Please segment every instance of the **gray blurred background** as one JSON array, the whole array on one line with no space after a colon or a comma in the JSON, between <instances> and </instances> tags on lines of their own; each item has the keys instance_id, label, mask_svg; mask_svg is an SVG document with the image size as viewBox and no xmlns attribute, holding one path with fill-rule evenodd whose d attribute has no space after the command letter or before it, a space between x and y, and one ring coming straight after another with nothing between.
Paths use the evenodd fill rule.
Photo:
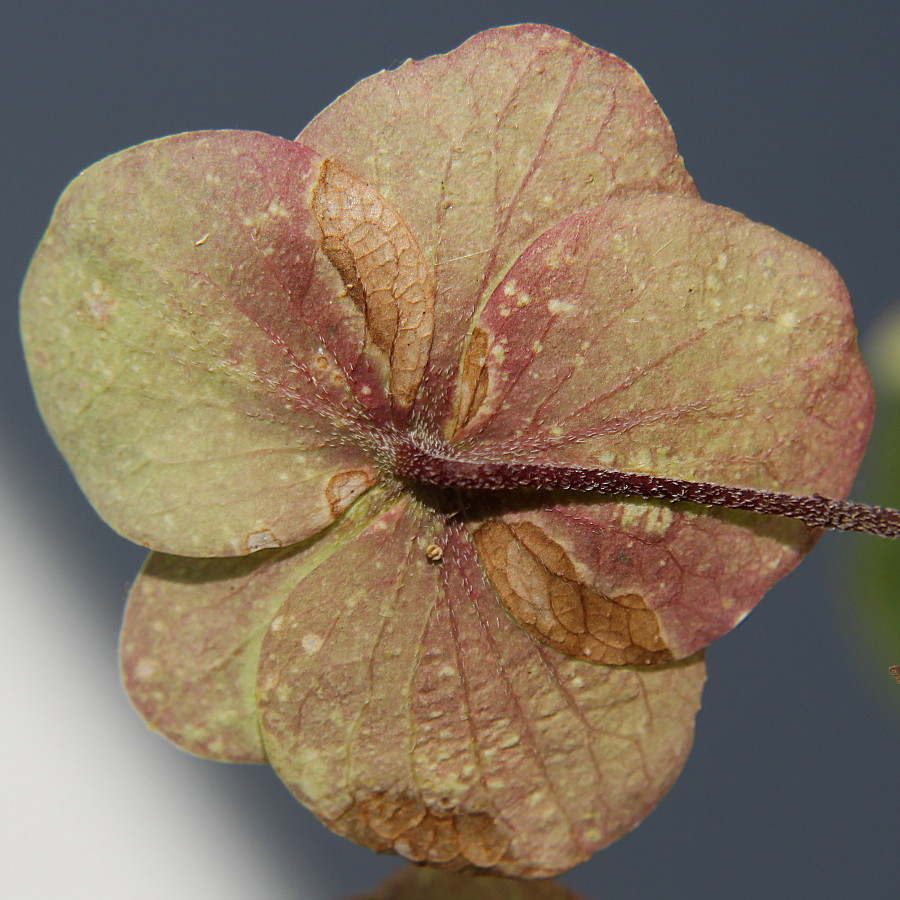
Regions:
<instances>
[{"instance_id":1,"label":"gray blurred background","mask_svg":"<svg viewBox=\"0 0 900 900\"><path fill-rule=\"evenodd\" d=\"M2 144L0 290L0 584L5 624L0 676L5 731L0 793L0 894L11 897L295 898L329 900L369 889L400 864L334 837L294 800L267 768L216 765L192 759L146 731L117 686L116 640L124 595L144 553L113 534L92 512L54 449L35 411L18 344L16 302L19 283L60 192L79 171L103 156L148 139L188 130L240 127L292 138L317 111L360 78L406 59L448 51L479 29L520 21L550 23L621 56L637 68L671 120L688 166L705 200L735 208L821 250L850 286L862 335L876 331L879 314L900 299L900 64L900 5L894 2L484 2L422 3L193 0L145 3L94 2L6 3L0 21L0 127ZM869 538L829 534L798 571L780 583L737 631L714 645L708 655L710 675L693 755L672 793L636 831L560 880L592 900L663 896L706 898L895 898L900 880L900 694L856 623L852 548ZM880 487L861 477L854 495L875 503Z\"/></svg>"}]
</instances>

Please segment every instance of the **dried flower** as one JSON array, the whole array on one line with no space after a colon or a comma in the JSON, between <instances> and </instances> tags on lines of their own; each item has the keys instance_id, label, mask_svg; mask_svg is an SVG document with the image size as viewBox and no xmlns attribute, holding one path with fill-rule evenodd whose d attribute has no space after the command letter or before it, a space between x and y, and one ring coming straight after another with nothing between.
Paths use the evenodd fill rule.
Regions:
<instances>
[{"instance_id":1,"label":"dried flower","mask_svg":"<svg viewBox=\"0 0 900 900\"><path fill-rule=\"evenodd\" d=\"M802 515L809 524L884 524L892 513L796 495L845 496L863 451L873 410L868 377L857 353L850 303L838 275L816 251L697 197L665 119L638 75L623 62L550 27L518 26L480 33L454 52L374 75L337 100L293 142L250 132L208 132L163 138L107 158L77 178L61 199L23 291L23 332L40 409L93 505L119 532L153 550L130 595L122 639L122 668L130 696L150 725L190 752L226 761L270 762L295 794L334 830L373 848L452 868L541 877L570 868L635 825L669 788L688 754L703 678L700 650L743 618L771 584L796 564L818 536L808 525L758 510ZM738 511L671 499L746 507Z\"/></svg>"}]
</instances>

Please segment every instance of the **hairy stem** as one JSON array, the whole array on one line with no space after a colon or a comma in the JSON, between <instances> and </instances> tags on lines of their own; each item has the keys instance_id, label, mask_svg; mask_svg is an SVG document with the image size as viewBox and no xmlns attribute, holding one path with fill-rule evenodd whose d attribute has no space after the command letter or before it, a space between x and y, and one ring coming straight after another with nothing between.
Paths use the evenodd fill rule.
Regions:
<instances>
[{"instance_id":1,"label":"hairy stem","mask_svg":"<svg viewBox=\"0 0 900 900\"><path fill-rule=\"evenodd\" d=\"M777 492L612 470L561 466L550 464L509 463L459 460L433 454L417 448L407 447L397 457L397 474L403 479L424 484L468 490L509 490L522 488L540 490L567 490L630 495L644 498L691 502L704 505L746 510L798 519L811 527L863 532L888 537L900 537L900 511L890 508L860 504L819 496L798 496Z\"/></svg>"}]
</instances>

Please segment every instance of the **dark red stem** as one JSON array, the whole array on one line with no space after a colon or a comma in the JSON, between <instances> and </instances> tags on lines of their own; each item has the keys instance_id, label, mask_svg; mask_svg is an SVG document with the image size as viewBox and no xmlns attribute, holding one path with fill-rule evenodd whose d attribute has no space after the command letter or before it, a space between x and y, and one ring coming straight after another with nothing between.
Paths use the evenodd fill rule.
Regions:
<instances>
[{"instance_id":1,"label":"dark red stem","mask_svg":"<svg viewBox=\"0 0 900 900\"><path fill-rule=\"evenodd\" d=\"M463 460L433 454L416 447L407 446L395 452L395 470L402 479L418 483L469 490L508 490L519 489L584 491L683 501L798 519L811 527L863 532L888 537L900 537L900 511L885 507L871 506L823 497L819 495L803 496L653 475L535 463L511 463Z\"/></svg>"}]
</instances>

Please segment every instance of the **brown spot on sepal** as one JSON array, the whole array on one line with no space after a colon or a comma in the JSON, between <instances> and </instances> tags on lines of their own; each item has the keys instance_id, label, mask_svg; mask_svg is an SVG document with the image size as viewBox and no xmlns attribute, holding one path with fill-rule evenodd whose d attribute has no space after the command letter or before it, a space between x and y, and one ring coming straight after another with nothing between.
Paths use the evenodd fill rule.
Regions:
<instances>
[{"instance_id":1,"label":"brown spot on sepal","mask_svg":"<svg viewBox=\"0 0 900 900\"><path fill-rule=\"evenodd\" d=\"M325 489L325 497L333 516L338 516L347 509L356 498L373 485L374 481L368 472L364 470L351 470L340 472L331 477Z\"/></svg>"},{"instance_id":2,"label":"brown spot on sepal","mask_svg":"<svg viewBox=\"0 0 900 900\"><path fill-rule=\"evenodd\" d=\"M460 371L459 383L451 429L454 434L462 430L477 414L485 400L489 385L489 376L487 360L489 342L487 332L475 326L470 336L463 355Z\"/></svg>"},{"instance_id":3,"label":"brown spot on sepal","mask_svg":"<svg viewBox=\"0 0 900 900\"><path fill-rule=\"evenodd\" d=\"M358 808L369 828L387 841L394 841L410 829L416 827L426 815L425 805L420 800L405 800L384 791L358 802Z\"/></svg>"},{"instance_id":4,"label":"brown spot on sepal","mask_svg":"<svg viewBox=\"0 0 900 900\"><path fill-rule=\"evenodd\" d=\"M657 665L674 661L674 656L663 640L656 614L647 608L643 598L633 593L610 597L584 584L564 548L532 523L492 520L475 530L474 537L480 561L495 591L516 622L535 637L567 655L607 665Z\"/></svg>"},{"instance_id":5,"label":"brown spot on sepal","mask_svg":"<svg viewBox=\"0 0 900 900\"><path fill-rule=\"evenodd\" d=\"M313 193L312 208L322 232L323 251L340 276L351 299L364 316L368 341L388 362L390 392L395 403L404 409L411 406L423 376L431 346L434 324L434 290L433 275L414 237L398 211L388 204L372 186L357 179L333 161L326 160Z\"/></svg>"},{"instance_id":6,"label":"brown spot on sepal","mask_svg":"<svg viewBox=\"0 0 900 900\"><path fill-rule=\"evenodd\" d=\"M510 836L496 816L484 811L447 811L430 809L418 798L383 793L356 802L338 819L327 823L331 828L357 842L381 852L393 852L412 861L452 871L474 873L491 871L509 855Z\"/></svg>"}]
</instances>

